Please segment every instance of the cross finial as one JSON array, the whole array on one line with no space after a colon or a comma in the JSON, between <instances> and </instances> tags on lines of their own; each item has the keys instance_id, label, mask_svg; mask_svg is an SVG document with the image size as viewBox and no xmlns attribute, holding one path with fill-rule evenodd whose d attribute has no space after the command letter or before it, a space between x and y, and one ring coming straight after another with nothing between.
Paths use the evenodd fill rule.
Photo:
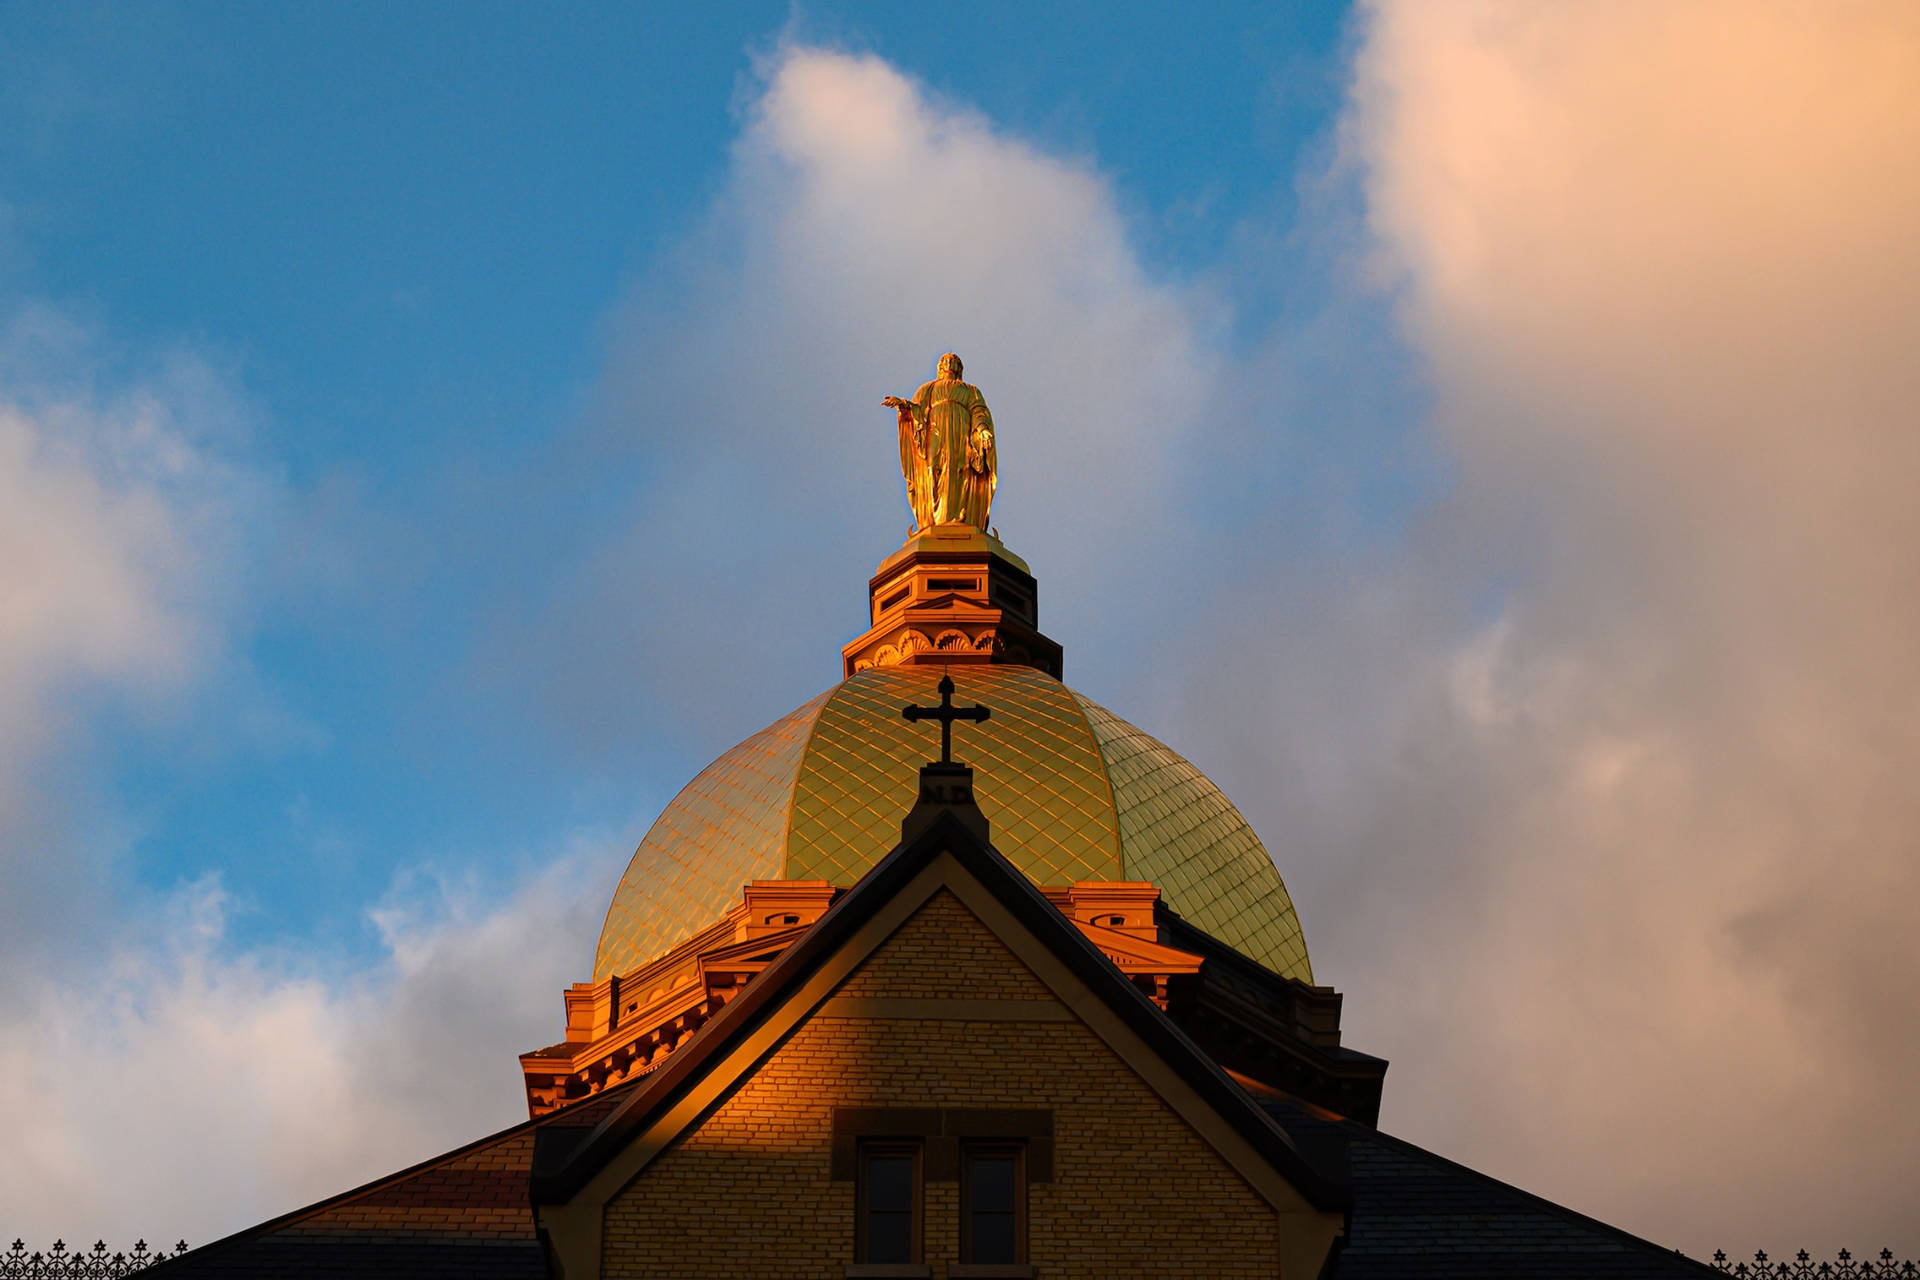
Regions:
<instances>
[{"instance_id":1,"label":"cross finial","mask_svg":"<svg viewBox=\"0 0 1920 1280\"><path fill-rule=\"evenodd\" d=\"M955 686L949 675L944 674L936 689L941 695L941 704L937 707L906 706L902 711L903 719L916 722L925 719L940 720L942 732L940 765L953 764L951 757L951 735L953 722L957 720L986 721L991 713L986 706L954 707L952 701Z\"/></svg>"}]
</instances>

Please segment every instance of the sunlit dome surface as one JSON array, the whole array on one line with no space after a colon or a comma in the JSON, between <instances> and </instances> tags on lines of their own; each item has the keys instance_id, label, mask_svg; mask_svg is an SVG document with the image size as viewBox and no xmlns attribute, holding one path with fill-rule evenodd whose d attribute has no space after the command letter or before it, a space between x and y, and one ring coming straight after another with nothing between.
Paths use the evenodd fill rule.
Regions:
<instances>
[{"instance_id":1,"label":"sunlit dome surface","mask_svg":"<svg viewBox=\"0 0 1920 1280\"><path fill-rule=\"evenodd\" d=\"M1153 881L1171 907L1188 921L1285 976L1313 980L1304 940L1289 894L1258 837L1219 789L1173 750L1037 669L998 664L956 669L957 701L990 706L988 723L956 726L954 755L975 769L975 791L997 849L1041 885L1063 885L1082 880ZM901 820L916 799L919 766L938 755L939 727L903 720L899 709L911 702L937 704L938 666L899 666L862 671L729 750L694 779L665 809L637 849L614 895L598 946L594 980L630 971L719 920L753 879L819 879L851 886L899 841Z\"/></svg>"}]
</instances>

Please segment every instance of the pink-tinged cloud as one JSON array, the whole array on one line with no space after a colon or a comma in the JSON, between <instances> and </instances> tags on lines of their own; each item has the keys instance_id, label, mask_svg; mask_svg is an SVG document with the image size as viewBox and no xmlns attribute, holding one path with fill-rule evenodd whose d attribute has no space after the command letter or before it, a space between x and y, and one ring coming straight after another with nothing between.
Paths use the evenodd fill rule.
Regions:
<instances>
[{"instance_id":1,"label":"pink-tinged cloud","mask_svg":"<svg viewBox=\"0 0 1920 1280\"><path fill-rule=\"evenodd\" d=\"M1346 127L1383 278L1432 382L1435 429L1458 467L1459 491L1404 577L1467 583L1486 564L1509 575L1496 613L1469 642L1420 648L1416 630L1377 657L1400 705L1374 704L1373 803L1404 818L1326 819L1340 838L1397 836L1422 902L1375 883L1364 892L1406 931L1349 943L1384 1014L1355 1011L1396 1065L1387 1118L1441 1149L1684 1248L1915 1245L1912 1188L1920 1185L1920 960L1911 907L1920 894L1920 429L1920 164L1920 9L1908 4L1625 3L1553 5L1406 0L1367 12Z\"/></svg>"}]
</instances>

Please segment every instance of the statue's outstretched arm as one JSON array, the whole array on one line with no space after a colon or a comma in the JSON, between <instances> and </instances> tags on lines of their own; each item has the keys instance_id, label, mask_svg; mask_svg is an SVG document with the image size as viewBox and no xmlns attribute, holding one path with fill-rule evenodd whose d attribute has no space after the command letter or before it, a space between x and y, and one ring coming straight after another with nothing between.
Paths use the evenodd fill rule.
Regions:
<instances>
[{"instance_id":1,"label":"statue's outstretched arm","mask_svg":"<svg viewBox=\"0 0 1920 1280\"><path fill-rule=\"evenodd\" d=\"M883 398L883 405L897 410L903 415L910 415L916 423L927 420L928 407L913 400L890 395Z\"/></svg>"}]
</instances>

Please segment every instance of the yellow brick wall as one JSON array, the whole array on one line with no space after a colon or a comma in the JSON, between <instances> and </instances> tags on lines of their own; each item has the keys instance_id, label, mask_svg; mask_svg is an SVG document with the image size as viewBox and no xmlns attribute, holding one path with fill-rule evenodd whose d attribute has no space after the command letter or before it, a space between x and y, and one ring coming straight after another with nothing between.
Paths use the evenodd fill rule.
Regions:
<instances>
[{"instance_id":1,"label":"yellow brick wall","mask_svg":"<svg viewBox=\"0 0 1920 1280\"><path fill-rule=\"evenodd\" d=\"M839 987L834 994L849 997L898 997L1030 1000L1052 998L1051 990L949 892L942 890L925 905Z\"/></svg>"},{"instance_id":2,"label":"yellow brick wall","mask_svg":"<svg viewBox=\"0 0 1920 1280\"><path fill-rule=\"evenodd\" d=\"M1053 1109L1056 1143L1054 1180L1030 1188L1030 1255L1040 1277L1273 1277L1277 1272L1277 1224L1271 1208L1095 1034L1077 1021L1011 1023L815 1018L799 1030L704 1125L659 1159L606 1208L603 1262L608 1277L841 1277L852 1256L854 1184L829 1180L833 1107L1009 1107ZM842 995L1032 999L1049 992L959 901L943 891L879 949L839 990ZM937 1278L958 1255L958 1183L927 1184L925 1255Z\"/></svg>"}]
</instances>

